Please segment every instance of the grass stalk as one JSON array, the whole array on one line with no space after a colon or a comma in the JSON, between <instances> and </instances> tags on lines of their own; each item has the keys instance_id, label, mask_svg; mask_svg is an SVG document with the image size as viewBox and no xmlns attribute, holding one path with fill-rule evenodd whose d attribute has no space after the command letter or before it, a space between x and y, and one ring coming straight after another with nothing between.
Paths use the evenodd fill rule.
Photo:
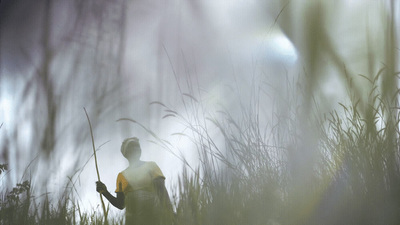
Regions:
<instances>
[{"instance_id":1,"label":"grass stalk","mask_svg":"<svg viewBox=\"0 0 400 225\"><path fill-rule=\"evenodd\" d=\"M90 131L92 143L93 152L95 161L95 165L98 179L99 182L101 182L100 175L98 167L96 152L96 150L94 140L93 132L91 122L87 112L85 108L84 109L89 125ZM105 224L107 224L107 214L108 214L106 209L105 206L102 196L101 192L100 194L100 198L103 210L104 216Z\"/></svg>"}]
</instances>

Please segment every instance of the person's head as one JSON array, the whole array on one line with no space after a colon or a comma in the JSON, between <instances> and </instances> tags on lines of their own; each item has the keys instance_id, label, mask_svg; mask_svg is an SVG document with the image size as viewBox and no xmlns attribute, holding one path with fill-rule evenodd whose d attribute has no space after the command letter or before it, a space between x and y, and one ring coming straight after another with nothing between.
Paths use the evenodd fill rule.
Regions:
<instances>
[{"instance_id":1,"label":"person's head","mask_svg":"<svg viewBox=\"0 0 400 225\"><path fill-rule=\"evenodd\" d=\"M124 140L121 146L121 151L122 155L130 161L135 161L140 159L141 155L141 149L139 141L139 139L135 137L131 137L133 138L128 138Z\"/></svg>"}]
</instances>

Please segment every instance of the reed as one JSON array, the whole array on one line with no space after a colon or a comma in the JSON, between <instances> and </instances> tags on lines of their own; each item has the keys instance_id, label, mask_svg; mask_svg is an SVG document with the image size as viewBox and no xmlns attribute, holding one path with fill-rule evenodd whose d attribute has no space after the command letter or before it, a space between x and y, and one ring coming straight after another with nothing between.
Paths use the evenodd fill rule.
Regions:
<instances>
[{"instance_id":1,"label":"reed","mask_svg":"<svg viewBox=\"0 0 400 225\"><path fill-rule=\"evenodd\" d=\"M98 167L96 152L96 151L93 134L92 126L90 120L90 119L87 112L85 108L84 107L84 111L86 115L88 122L90 130L91 137L92 143L93 153L95 161L95 166L98 179L99 183L101 181L100 179L100 175ZM107 224L108 222L107 215L108 217L108 210L106 210L106 209L103 198L102 199L102 195L100 192L100 198L103 211L104 215L104 224Z\"/></svg>"}]
</instances>

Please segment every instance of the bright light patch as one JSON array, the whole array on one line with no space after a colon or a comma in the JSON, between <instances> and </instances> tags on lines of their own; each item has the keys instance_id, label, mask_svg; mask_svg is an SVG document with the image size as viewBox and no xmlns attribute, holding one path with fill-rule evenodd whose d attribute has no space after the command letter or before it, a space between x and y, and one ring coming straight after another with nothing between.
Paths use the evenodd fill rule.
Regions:
<instances>
[{"instance_id":1,"label":"bright light patch","mask_svg":"<svg viewBox=\"0 0 400 225\"><path fill-rule=\"evenodd\" d=\"M2 97L0 101L0 107L2 118L3 121L0 121L0 123L6 123L6 124L10 122L11 120L11 114L12 116L11 110L12 108L11 101L10 99L6 97Z\"/></svg>"},{"instance_id":2,"label":"bright light patch","mask_svg":"<svg viewBox=\"0 0 400 225\"><path fill-rule=\"evenodd\" d=\"M274 55L274 57L278 58L290 64L294 64L296 62L298 57L294 46L290 40L281 32L274 32L268 40L268 45L267 50L267 54L272 55Z\"/></svg>"},{"instance_id":3,"label":"bright light patch","mask_svg":"<svg viewBox=\"0 0 400 225\"><path fill-rule=\"evenodd\" d=\"M262 48L258 47L262 52L262 53L268 60L279 61L283 62L289 65L293 65L297 61L298 57L297 52L295 47L292 43L287 37L279 28L275 28L269 32L264 31L260 34L257 35L258 42L261 43Z\"/></svg>"},{"instance_id":4,"label":"bright light patch","mask_svg":"<svg viewBox=\"0 0 400 225\"><path fill-rule=\"evenodd\" d=\"M282 35L276 35L272 41L273 46L277 52L285 56L288 56L293 57L296 59L297 59L297 55L295 49L295 48L288 38L286 36Z\"/></svg>"}]
</instances>

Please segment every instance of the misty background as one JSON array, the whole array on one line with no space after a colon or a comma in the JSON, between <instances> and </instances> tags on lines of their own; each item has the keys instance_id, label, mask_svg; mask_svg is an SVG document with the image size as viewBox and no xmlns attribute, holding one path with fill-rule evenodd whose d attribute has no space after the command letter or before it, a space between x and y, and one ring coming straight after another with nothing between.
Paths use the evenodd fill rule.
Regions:
<instances>
[{"instance_id":1,"label":"misty background","mask_svg":"<svg viewBox=\"0 0 400 225\"><path fill-rule=\"evenodd\" d=\"M184 112L190 118L192 108L187 103L193 99L204 107L201 117L218 116L217 110L226 109L235 117L241 117L241 108L251 106L256 89L261 125L273 123L274 114L285 115L287 107L279 101L296 91L288 82L307 77L309 86L305 87L306 96L315 95L323 113L340 107L337 102L346 102L349 87L341 73L345 70L350 74L374 74L384 65L394 65L398 70L399 39L387 40L387 31L393 31L391 38L399 36L400 4L394 1L353 0L349 1L286 1L282 0L260 1L225 0L213 1L164 1L42 0L36 1L2 0L0 6L0 124L0 163L7 163L11 171L0 177L1 188L10 188L22 180L32 178L32 185L38 193L50 192L57 195L62 193L70 179L74 182L79 201L89 209L98 207L99 201L95 188L96 177L89 130L83 107L87 108L93 127L96 147L101 146L97 156L102 180L110 192L114 191L117 174L127 167L127 162L120 153L120 145L125 138L134 136L139 137L143 151L142 159L155 161L166 175L166 187L172 193L178 176L186 164L176 155L185 157L189 165L195 167L199 164L197 152L189 139L170 134L185 132L186 128L159 104L149 104L157 101L178 112ZM151 141L155 138L139 125L124 121L116 122L119 118L132 118L175 146L176 152L170 153ZM365 96L366 80L356 78L352 87L360 97ZM307 164L309 152L305 151L293 161ZM224 139L215 127L216 144L224 147ZM305 108L312 103L310 99L301 99ZM387 48L396 48L389 57L386 53ZM394 24L386 24L389 17Z\"/></svg>"}]
</instances>

